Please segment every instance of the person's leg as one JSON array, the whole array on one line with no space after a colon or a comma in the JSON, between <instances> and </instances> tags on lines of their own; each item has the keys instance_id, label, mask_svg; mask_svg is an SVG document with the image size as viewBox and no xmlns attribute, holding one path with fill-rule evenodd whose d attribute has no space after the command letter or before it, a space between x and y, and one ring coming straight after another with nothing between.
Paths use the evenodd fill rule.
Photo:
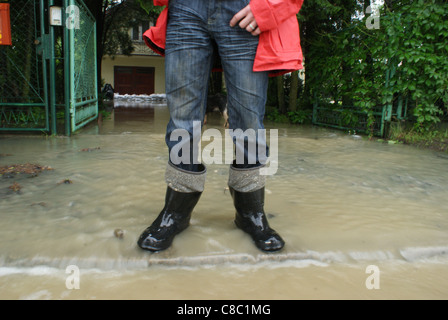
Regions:
<instances>
[{"instance_id":1,"label":"person's leg","mask_svg":"<svg viewBox=\"0 0 448 320\"><path fill-rule=\"evenodd\" d=\"M208 84L212 65L213 51L212 41L207 28L207 2L196 0L172 0L169 6L169 21L167 31L165 64L166 90L167 103L170 113L170 118L166 133L166 142L168 147L170 162L179 168L190 171L197 171L197 158L192 158L198 154L197 143L200 136L193 136L195 129L201 129L206 109L206 103ZM177 139L178 133L188 133L189 139Z\"/></svg>"},{"instance_id":2,"label":"person's leg","mask_svg":"<svg viewBox=\"0 0 448 320\"><path fill-rule=\"evenodd\" d=\"M248 1L240 0L221 1L220 17L214 28L214 34L218 47L225 75L228 98L228 105L229 127L233 130L236 154L234 163L230 167L228 186L236 209L235 224L250 235L258 248L264 251L276 251L282 249L284 245L283 239L269 225L264 210L265 176L260 174L261 167L266 164L268 153L268 146L264 135L259 135L260 130L265 130L263 124L268 85L268 72L253 72L253 65L258 44L258 38L238 27L229 27L229 20L246 5Z\"/></svg>"},{"instance_id":3,"label":"person's leg","mask_svg":"<svg viewBox=\"0 0 448 320\"><path fill-rule=\"evenodd\" d=\"M191 214L201 195L204 188L206 172L205 167L193 158L199 151L193 133L198 131L200 140L202 122L204 117L208 82L212 61L213 50L205 22L206 2L197 0L172 0L170 3L165 56L166 90L167 102L170 113L170 119L167 127L166 138L169 154L169 159L165 176L167 187L164 207L153 223L141 235L137 244L143 249L154 251L164 250L170 246L175 236L189 226Z\"/></svg>"}]
</instances>

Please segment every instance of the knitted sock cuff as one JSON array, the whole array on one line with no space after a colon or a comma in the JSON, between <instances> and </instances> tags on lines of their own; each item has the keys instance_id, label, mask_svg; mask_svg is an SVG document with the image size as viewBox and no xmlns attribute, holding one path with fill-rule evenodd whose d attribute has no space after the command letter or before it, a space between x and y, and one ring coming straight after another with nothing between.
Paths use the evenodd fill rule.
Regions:
<instances>
[{"instance_id":1,"label":"knitted sock cuff","mask_svg":"<svg viewBox=\"0 0 448 320\"><path fill-rule=\"evenodd\" d=\"M260 175L260 169L264 166L253 168L247 169L243 169L235 168L232 164L230 167L228 186L239 192L250 192L255 191L264 187L266 183L266 175Z\"/></svg>"},{"instance_id":2,"label":"knitted sock cuff","mask_svg":"<svg viewBox=\"0 0 448 320\"><path fill-rule=\"evenodd\" d=\"M201 165L203 170L199 172L186 171L175 166L169 161L165 173L165 180L168 186L174 190L179 192L186 193L199 192L203 192L205 184L206 176L206 170L205 166Z\"/></svg>"}]
</instances>

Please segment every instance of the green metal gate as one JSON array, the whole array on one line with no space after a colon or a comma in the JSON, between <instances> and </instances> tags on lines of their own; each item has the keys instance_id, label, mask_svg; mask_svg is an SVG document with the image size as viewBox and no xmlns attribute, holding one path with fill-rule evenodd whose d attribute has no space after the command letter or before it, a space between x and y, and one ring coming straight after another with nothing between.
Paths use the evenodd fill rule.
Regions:
<instances>
[{"instance_id":1,"label":"green metal gate","mask_svg":"<svg viewBox=\"0 0 448 320\"><path fill-rule=\"evenodd\" d=\"M64 7L65 11L68 15L65 30L65 39L68 39L65 44L66 72L66 107L68 105L71 122L71 130L75 131L91 121L97 118L98 114L97 66L96 45L96 21L84 3L80 0L64 0Z\"/></svg>"},{"instance_id":2,"label":"green metal gate","mask_svg":"<svg viewBox=\"0 0 448 320\"><path fill-rule=\"evenodd\" d=\"M0 131L49 131L49 109L47 83L47 66L40 51L40 39L45 32L43 10L44 1L26 0L15 0L10 3L11 20L12 46L0 46Z\"/></svg>"},{"instance_id":3,"label":"green metal gate","mask_svg":"<svg viewBox=\"0 0 448 320\"><path fill-rule=\"evenodd\" d=\"M15 0L10 2L12 38L13 46L0 46L0 131L41 131L55 134L63 130L67 136L98 117L98 104L96 38L96 22L82 0ZM50 25L49 20L50 7L58 5L62 13L60 26Z\"/></svg>"}]
</instances>

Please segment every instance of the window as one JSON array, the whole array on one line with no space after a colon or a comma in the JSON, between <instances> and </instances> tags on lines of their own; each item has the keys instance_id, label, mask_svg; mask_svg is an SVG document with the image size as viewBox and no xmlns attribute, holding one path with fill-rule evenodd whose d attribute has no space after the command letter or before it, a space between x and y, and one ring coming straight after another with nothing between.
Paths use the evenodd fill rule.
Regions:
<instances>
[{"instance_id":1,"label":"window","mask_svg":"<svg viewBox=\"0 0 448 320\"><path fill-rule=\"evenodd\" d=\"M142 21L144 22L140 22L139 24L132 28L132 32L131 36L133 41L143 41L142 37L144 33L148 30L150 26L150 22L148 21Z\"/></svg>"}]
</instances>

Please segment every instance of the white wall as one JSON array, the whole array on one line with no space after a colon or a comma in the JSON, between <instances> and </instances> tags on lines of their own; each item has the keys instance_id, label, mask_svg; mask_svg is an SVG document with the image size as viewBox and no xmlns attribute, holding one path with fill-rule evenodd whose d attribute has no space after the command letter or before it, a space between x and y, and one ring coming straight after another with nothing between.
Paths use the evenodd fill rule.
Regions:
<instances>
[{"instance_id":1,"label":"white wall","mask_svg":"<svg viewBox=\"0 0 448 320\"><path fill-rule=\"evenodd\" d=\"M155 67L155 93L165 93L165 59L160 56L136 55L130 56L116 56L115 59L112 59L108 56L104 57L102 63L102 77L104 80L104 84L109 83L114 87L114 66L127 66L150 67Z\"/></svg>"}]
</instances>

